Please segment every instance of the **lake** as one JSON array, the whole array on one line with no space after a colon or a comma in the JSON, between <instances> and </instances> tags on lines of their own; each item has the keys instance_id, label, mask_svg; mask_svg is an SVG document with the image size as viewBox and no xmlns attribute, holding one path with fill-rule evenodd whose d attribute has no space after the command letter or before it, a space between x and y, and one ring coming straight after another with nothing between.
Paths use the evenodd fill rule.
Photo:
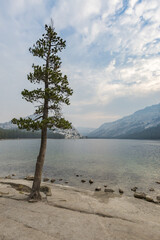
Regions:
<instances>
[{"instance_id":1,"label":"lake","mask_svg":"<svg viewBox=\"0 0 160 240\"><path fill-rule=\"evenodd\" d=\"M115 189L122 188L129 194L130 188L136 186L141 190L147 191L151 187L157 188L160 186L154 182L160 180L160 141L134 140L121 140L99 139L79 139L75 140L61 139L48 139L46 158L43 172L43 176L46 177L55 178L57 183L63 184L66 180L70 186L78 186L82 188L93 189L97 186L109 185L107 186ZM40 140L32 139L23 140L23 139L17 140L0 140L0 176L2 177L14 173L19 178L23 178L24 176L33 174L37 156L39 149ZM87 181L92 178L95 184L91 185ZM85 179L87 183L81 183L81 179ZM82 176L76 177L77 174ZM64 179L61 181L58 179Z\"/></svg>"}]
</instances>

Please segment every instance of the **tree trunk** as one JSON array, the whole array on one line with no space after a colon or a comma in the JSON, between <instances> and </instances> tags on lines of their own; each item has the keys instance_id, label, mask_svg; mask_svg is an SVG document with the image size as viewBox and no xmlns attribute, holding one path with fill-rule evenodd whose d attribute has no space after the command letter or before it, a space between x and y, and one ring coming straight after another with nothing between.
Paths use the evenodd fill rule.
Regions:
<instances>
[{"instance_id":1,"label":"tree trunk","mask_svg":"<svg viewBox=\"0 0 160 240\"><path fill-rule=\"evenodd\" d=\"M29 195L29 200L32 199L37 200L41 200L40 189L41 179L42 175L42 171L44 163L46 150L47 142L47 128L45 125L42 129L41 134L41 142L39 154L37 158L37 160L35 172L34 179L30 196Z\"/></svg>"},{"instance_id":2,"label":"tree trunk","mask_svg":"<svg viewBox=\"0 0 160 240\"><path fill-rule=\"evenodd\" d=\"M33 184L30 196L29 195L29 199L40 200L41 200L40 189L41 179L42 175L42 171L44 163L46 150L47 142L47 126L45 123L42 128L41 135L41 142L39 154L37 158L37 160L35 172ZM51 40L50 38L49 44L48 55L46 61L46 69L45 82L44 80L45 85L45 92L48 88L48 74L49 60L51 45ZM43 116L43 120L46 120L48 117L48 103L49 101L47 97L46 96L46 91L45 93L44 104Z\"/></svg>"}]
</instances>

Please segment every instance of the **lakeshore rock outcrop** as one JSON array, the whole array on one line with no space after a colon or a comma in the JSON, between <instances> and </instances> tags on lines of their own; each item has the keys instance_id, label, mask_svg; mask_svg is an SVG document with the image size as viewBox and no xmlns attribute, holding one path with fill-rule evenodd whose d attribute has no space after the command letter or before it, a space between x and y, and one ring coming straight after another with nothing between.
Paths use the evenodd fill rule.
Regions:
<instances>
[{"instance_id":1,"label":"lakeshore rock outcrop","mask_svg":"<svg viewBox=\"0 0 160 240\"><path fill-rule=\"evenodd\" d=\"M67 186L58 185L50 183L43 183L42 186L47 186L51 188L52 196L44 197L41 202L34 203L30 203L26 200L29 193L20 191L13 188L14 184L19 185L24 185L31 188L32 182L24 180L0 179L0 239L11 240L45 240L43 239L52 240L120 240L160 240L160 204L156 204L135 198L114 193L112 194L106 194L102 191L98 192L79 189Z\"/></svg>"}]
</instances>

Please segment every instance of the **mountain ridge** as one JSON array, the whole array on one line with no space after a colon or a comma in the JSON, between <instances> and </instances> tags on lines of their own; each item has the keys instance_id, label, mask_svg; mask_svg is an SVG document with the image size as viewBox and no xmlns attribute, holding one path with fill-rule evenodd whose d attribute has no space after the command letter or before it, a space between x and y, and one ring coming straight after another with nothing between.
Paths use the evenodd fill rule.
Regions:
<instances>
[{"instance_id":1,"label":"mountain ridge","mask_svg":"<svg viewBox=\"0 0 160 240\"><path fill-rule=\"evenodd\" d=\"M132 138L131 135L134 134L142 132L150 128L157 127L160 123L160 104L159 104L154 105L145 107L147 108L141 109L132 114L128 116L126 116L113 122L105 123L103 124L98 128L94 131L88 134L89 139L90 138L124 138L128 136Z\"/></svg>"}]
</instances>

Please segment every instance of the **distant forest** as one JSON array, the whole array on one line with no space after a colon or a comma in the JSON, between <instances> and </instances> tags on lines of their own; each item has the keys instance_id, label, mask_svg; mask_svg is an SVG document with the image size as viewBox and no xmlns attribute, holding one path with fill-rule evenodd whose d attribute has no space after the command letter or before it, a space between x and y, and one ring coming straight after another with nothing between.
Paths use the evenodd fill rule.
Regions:
<instances>
[{"instance_id":1,"label":"distant forest","mask_svg":"<svg viewBox=\"0 0 160 240\"><path fill-rule=\"evenodd\" d=\"M16 129L10 129L8 130L0 128L0 139L9 139L26 138L40 138L41 136L41 135L40 131L36 132L27 131ZM57 139L64 139L65 137L64 135L57 133L53 133L52 131L48 131L48 138Z\"/></svg>"}]
</instances>

